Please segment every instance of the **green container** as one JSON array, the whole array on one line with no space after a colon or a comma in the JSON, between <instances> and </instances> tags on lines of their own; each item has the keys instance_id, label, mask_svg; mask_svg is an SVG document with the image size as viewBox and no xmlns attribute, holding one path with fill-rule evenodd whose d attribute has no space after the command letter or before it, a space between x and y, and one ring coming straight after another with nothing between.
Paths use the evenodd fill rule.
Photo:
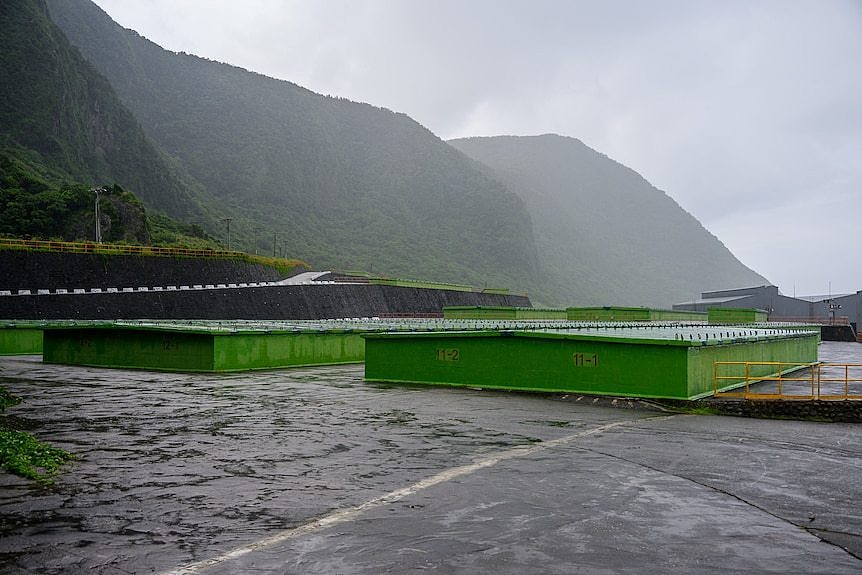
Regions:
<instances>
[{"instance_id":1,"label":"green container","mask_svg":"<svg viewBox=\"0 0 862 575\"><path fill-rule=\"evenodd\" d=\"M572 307L566 309L567 315L567 319L571 321L651 321L651 313L649 308L632 307Z\"/></svg>"},{"instance_id":2,"label":"green container","mask_svg":"<svg viewBox=\"0 0 862 575\"><path fill-rule=\"evenodd\" d=\"M575 307L567 308L566 320L574 321L686 321L703 322L707 321L707 312L654 309L641 307L627 307L608 306L604 307Z\"/></svg>"},{"instance_id":3,"label":"green container","mask_svg":"<svg viewBox=\"0 0 862 575\"><path fill-rule=\"evenodd\" d=\"M20 327L13 324L0 325L0 355L18 355L41 354L43 346L43 334L41 328L31 327Z\"/></svg>"},{"instance_id":4,"label":"green container","mask_svg":"<svg viewBox=\"0 0 862 575\"><path fill-rule=\"evenodd\" d=\"M200 330L150 329L105 326L79 329L45 329L43 360L48 363L169 371L222 372L318 365L326 365L363 362L364 357L364 343L359 334L342 330L323 331L259 332L224 332Z\"/></svg>"},{"instance_id":5,"label":"green container","mask_svg":"<svg viewBox=\"0 0 862 575\"><path fill-rule=\"evenodd\" d=\"M650 309L651 321L678 321L701 322L708 322L708 316L707 312L688 311L679 310Z\"/></svg>"},{"instance_id":6,"label":"green container","mask_svg":"<svg viewBox=\"0 0 862 575\"><path fill-rule=\"evenodd\" d=\"M748 324L767 321L768 311L750 308L727 308L715 307L708 309L708 323L716 325L729 324Z\"/></svg>"},{"instance_id":7,"label":"green container","mask_svg":"<svg viewBox=\"0 0 862 575\"><path fill-rule=\"evenodd\" d=\"M445 319L499 319L514 320L517 316L516 308L512 307L476 306L447 306L443 308L443 314Z\"/></svg>"},{"instance_id":8,"label":"green container","mask_svg":"<svg viewBox=\"0 0 862 575\"><path fill-rule=\"evenodd\" d=\"M713 364L717 361L790 361L811 362L817 360L817 335L812 332L791 332L771 335L765 330L756 332L756 336L736 337L716 331L712 339L694 340L694 332L683 332L659 338L632 330L620 329L617 335L592 335L585 331L506 331L366 334L365 376L368 381L400 382L524 391L560 392L653 398L694 399L713 393Z\"/></svg>"},{"instance_id":9,"label":"green container","mask_svg":"<svg viewBox=\"0 0 862 575\"><path fill-rule=\"evenodd\" d=\"M491 320L566 320L566 310L562 309L518 307L492 306L445 306L443 310L444 319L468 319Z\"/></svg>"}]
</instances>

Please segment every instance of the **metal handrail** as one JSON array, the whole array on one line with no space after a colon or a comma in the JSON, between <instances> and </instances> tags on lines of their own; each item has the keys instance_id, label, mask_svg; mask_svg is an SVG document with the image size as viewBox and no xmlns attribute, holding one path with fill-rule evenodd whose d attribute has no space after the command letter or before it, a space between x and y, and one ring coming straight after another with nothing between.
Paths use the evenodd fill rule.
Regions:
<instances>
[{"instance_id":1,"label":"metal handrail","mask_svg":"<svg viewBox=\"0 0 862 575\"><path fill-rule=\"evenodd\" d=\"M0 248L4 247L39 251L115 255L134 255L168 257L219 258L242 258L254 261L276 261L298 266L309 267L306 263L300 260L276 258L271 258L249 254L240 251L149 246L121 244L104 244L85 242L75 242L36 240L29 240L14 238L0 238Z\"/></svg>"},{"instance_id":2,"label":"metal handrail","mask_svg":"<svg viewBox=\"0 0 862 575\"><path fill-rule=\"evenodd\" d=\"M834 326L845 326L850 325L849 317L845 316L829 317L788 316L784 317L776 317L770 316L767 322L790 323L797 323L823 325Z\"/></svg>"},{"instance_id":3,"label":"metal handrail","mask_svg":"<svg viewBox=\"0 0 862 575\"><path fill-rule=\"evenodd\" d=\"M858 368L862 371L862 364L853 363L807 362L714 362L714 397L732 397L748 399L796 399L819 400L862 400L862 393L851 393L850 383L862 383L862 377L851 377L851 368ZM806 382L810 387L810 394L785 393L785 385L789 382ZM774 381L778 383L776 392L757 392L750 389L751 383ZM719 375L719 366L745 366L745 374ZM823 390L823 384L843 383L843 393L838 394ZM828 371L832 368L843 368L843 377L831 377ZM760 374L765 370L754 369L758 374L752 374L752 367L766 367L772 373ZM791 375L807 370L805 377L795 377ZM733 382L726 385L719 386L720 382ZM744 383L744 391L737 390Z\"/></svg>"}]
</instances>

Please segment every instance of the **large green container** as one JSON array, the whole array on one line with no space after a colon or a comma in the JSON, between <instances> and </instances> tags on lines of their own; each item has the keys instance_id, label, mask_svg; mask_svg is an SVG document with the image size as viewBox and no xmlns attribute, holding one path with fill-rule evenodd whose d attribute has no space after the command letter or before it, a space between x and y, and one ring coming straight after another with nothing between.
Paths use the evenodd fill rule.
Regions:
<instances>
[{"instance_id":1,"label":"large green container","mask_svg":"<svg viewBox=\"0 0 862 575\"><path fill-rule=\"evenodd\" d=\"M445 306L443 309L444 319L475 319L498 320L556 320L565 321L567 317L566 310L562 309L518 307L492 306Z\"/></svg>"},{"instance_id":2,"label":"large green container","mask_svg":"<svg viewBox=\"0 0 862 575\"><path fill-rule=\"evenodd\" d=\"M751 308L728 308L714 307L708 309L708 323L717 325L730 324L750 324L760 322L766 322L768 315L767 311Z\"/></svg>"},{"instance_id":3,"label":"large green container","mask_svg":"<svg viewBox=\"0 0 862 575\"><path fill-rule=\"evenodd\" d=\"M703 312L680 310L650 309L650 316L652 321L679 321L700 322L704 322L708 321L708 316L707 312Z\"/></svg>"},{"instance_id":4,"label":"large green container","mask_svg":"<svg viewBox=\"0 0 862 575\"><path fill-rule=\"evenodd\" d=\"M43 340L42 329L37 327L18 326L14 324L0 325L0 355L15 355L38 354L42 354Z\"/></svg>"},{"instance_id":5,"label":"large green container","mask_svg":"<svg viewBox=\"0 0 862 575\"><path fill-rule=\"evenodd\" d=\"M575 321L699 321L707 321L707 312L701 312L674 310L655 309L640 307L624 307L609 306L605 307L573 307L567 308L566 320Z\"/></svg>"},{"instance_id":6,"label":"large green container","mask_svg":"<svg viewBox=\"0 0 862 575\"><path fill-rule=\"evenodd\" d=\"M567 319L571 321L649 321L651 317L650 309L637 307L573 307L567 309Z\"/></svg>"},{"instance_id":7,"label":"large green container","mask_svg":"<svg viewBox=\"0 0 862 575\"><path fill-rule=\"evenodd\" d=\"M715 331L684 331L628 330L621 328L615 333L591 334L587 331L506 331L366 334L365 376L368 381L403 382L512 390L577 393L654 398L693 399L713 393L713 363L717 361L790 361L811 362L817 360L817 334L813 332L789 332L780 334L764 330L749 330L746 334ZM757 375L770 375L773 368L763 368Z\"/></svg>"},{"instance_id":8,"label":"large green container","mask_svg":"<svg viewBox=\"0 0 862 575\"><path fill-rule=\"evenodd\" d=\"M364 344L359 334L345 330L270 332L226 332L199 330L149 329L113 326L78 329L45 329L43 360L48 363L172 371L221 372L317 365L325 365L362 362L364 358Z\"/></svg>"},{"instance_id":9,"label":"large green container","mask_svg":"<svg viewBox=\"0 0 862 575\"><path fill-rule=\"evenodd\" d=\"M512 320L516 319L516 308L512 307L498 306L445 306L443 309L443 315L445 319L499 319Z\"/></svg>"}]
</instances>

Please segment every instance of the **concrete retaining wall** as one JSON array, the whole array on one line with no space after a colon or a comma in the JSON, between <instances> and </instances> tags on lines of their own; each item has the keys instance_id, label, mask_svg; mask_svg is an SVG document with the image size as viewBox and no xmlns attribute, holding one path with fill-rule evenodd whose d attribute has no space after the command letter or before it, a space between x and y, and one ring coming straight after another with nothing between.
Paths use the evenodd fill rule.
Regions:
<instances>
[{"instance_id":1,"label":"concrete retaining wall","mask_svg":"<svg viewBox=\"0 0 862 575\"><path fill-rule=\"evenodd\" d=\"M762 400L716 399L711 398L695 401L661 401L660 403L672 408L691 409L704 408L716 411L720 415L731 416L804 420L808 419L825 421L858 423L862 422L862 401L778 400Z\"/></svg>"},{"instance_id":2,"label":"concrete retaining wall","mask_svg":"<svg viewBox=\"0 0 862 575\"><path fill-rule=\"evenodd\" d=\"M121 255L78 254L1 250L0 255L0 289L14 292L30 289L35 293L40 289L54 290L60 288L69 290L113 287L182 285L277 281L284 278L276 269L239 260L222 259L153 257Z\"/></svg>"},{"instance_id":3,"label":"concrete retaining wall","mask_svg":"<svg viewBox=\"0 0 862 575\"><path fill-rule=\"evenodd\" d=\"M441 314L444 306L465 305L530 307L529 299L523 296L361 284L326 284L177 290L173 291L131 291L127 292L35 295L13 295L0 297L0 318L9 319L311 319L353 317L370 317L398 314Z\"/></svg>"}]
</instances>

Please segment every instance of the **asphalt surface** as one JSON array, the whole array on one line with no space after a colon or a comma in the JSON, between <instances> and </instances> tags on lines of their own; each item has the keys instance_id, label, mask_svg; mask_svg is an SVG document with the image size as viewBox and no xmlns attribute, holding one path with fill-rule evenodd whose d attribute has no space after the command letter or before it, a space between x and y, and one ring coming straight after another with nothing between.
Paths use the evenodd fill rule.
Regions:
<instances>
[{"instance_id":1,"label":"asphalt surface","mask_svg":"<svg viewBox=\"0 0 862 575\"><path fill-rule=\"evenodd\" d=\"M560 395L535 395L364 383L360 365L227 375L166 374L44 365L33 357L0 357L0 384L26 400L9 411L15 424L80 456L50 488L40 488L7 474L0 474L0 573L372 574L381 573L862 573L862 425L667 414L636 402ZM826 343L822 354L858 359L862 345Z\"/></svg>"}]
</instances>

